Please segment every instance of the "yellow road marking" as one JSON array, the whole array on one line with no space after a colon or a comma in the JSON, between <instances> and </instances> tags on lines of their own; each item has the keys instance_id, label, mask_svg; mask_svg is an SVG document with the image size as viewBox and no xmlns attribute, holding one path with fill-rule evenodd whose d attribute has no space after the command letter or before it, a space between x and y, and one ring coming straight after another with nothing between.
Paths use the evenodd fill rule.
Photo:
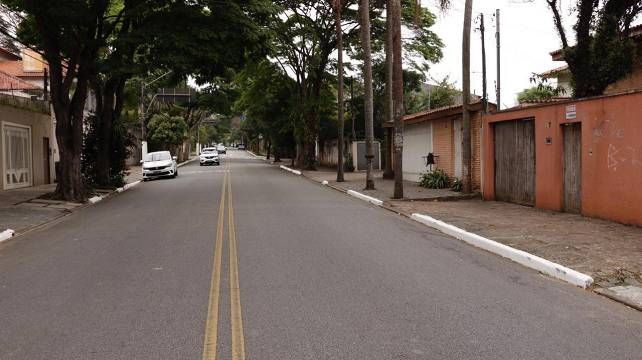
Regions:
<instances>
[{"instance_id":1,"label":"yellow road marking","mask_svg":"<svg viewBox=\"0 0 642 360\"><path fill-rule=\"evenodd\" d=\"M225 205L226 184L228 180L228 173L224 174L219 209L214 258L214 264L211 279L209 302L203 353L202 360L212 360L216 359L217 352L218 330L218 320L220 291L222 255Z\"/></svg>"},{"instance_id":2,"label":"yellow road marking","mask_svg":"<svg viewBox=\"0 0 642 360\"><path fill-rule=\"evenodd\" d=\"M237 254L234 214L231 181L227 182L228 190L228 217L229 221L228 225L229 235L229 253L230 275L229 279L230 285L231 315L232 357L232 360L245 360L245 348L243 330L243 326L240 297Z\"/></svg>"}]
</instances>

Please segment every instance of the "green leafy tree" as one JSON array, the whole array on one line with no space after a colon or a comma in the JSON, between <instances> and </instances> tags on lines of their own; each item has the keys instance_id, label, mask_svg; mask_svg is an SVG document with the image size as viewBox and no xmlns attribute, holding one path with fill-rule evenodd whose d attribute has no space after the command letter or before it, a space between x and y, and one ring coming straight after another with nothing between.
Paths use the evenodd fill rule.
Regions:
<instances>
[{"instance_id":1,"label":"green leafy tree","mask_svg":"<svg viewBox=\"0 0 642 360\"><path fill-rule=\"evenodd\" d=\"M577 42L573 46L569 44L567 32L564 26L560 12L560 0L547 0L559 36L562 43L563 56L568 65L572 76L573 97L583 97L601 95L608 86L631 72L635 58L635 45L629 37L632 23L642 11L642 1L638 0L576 0L573 8L578 17L573 27L574 34Z\"/></svg>"},{"instance_id":2,"label":"green leafy tree","mask_svg":"<svg viewBox=\"0 0 642 360\"><path fill-rule=\"evenodd\" d=\"M544 101L549 100L556 96L556 93L553 88L549 87L545 88L541 88L536 86L533 86L522 91L518 93L517 98L519 103L540 102Z\"/></svg>"},{"instance_id":3,"label":"green leafy tree","mask_svg":"<svg viewBox=\"0 0 642 360\"><path fill-rule=\"evenodd\" d=\"M25 15L18 32L21 39L42 51L50 67L52 105L57 119L56 133L60 152L61 163L56 193L59 198L81 201L86 197L81 174L81 154L83 138L83 111L90 84L98 96L98 107L93 122L101 143L97 151L97 183L110 182L110 155L114 143L110 138L117 135L113 129L122 109L122 94L127 80L136 74L143 75L154 70L172 70L175 80L193 74L201 83L226 73L231 68L240 68L246 59L265 53L264 23L273 8L267 0L234 0L223 2L216 0L186 1L164 0L101 0L87 1L65 0L40 1L30 0L0 0L11 10Z\"/></svg>"},{"instance_id":4,"label":"green leafy tree","mask_svg":"<svg viewBox=\"0 0 642 360\"><path fill-rule=\"evenodd\" d=\"M330 74L332 63L330 57L336 48L336 25L331 0L307 0L301 1L279 0L274 2L278 7L278 15L273 18L272 56L287 75L291 73L296 83L295 93L298 102L299 112L295 123L299 152L299 166L313 169L316 165L315 142L320 130L319 108L324 86L332 80ZM411 12L402 18L411 32L405 40L406 52L410 64L435 61L441 58L441 40L429 29L435 21L424 8L419 23ZM359 24L355 0L344 2L341 10L346 50L354 59L361 59L361 47L359 37ZM370 7L373 58L382 55L385 34L384 30L385 18L381 4L374 4ZM414 6L412 2L406 0L403 6Z\"/></svg>"},{"instance_id":5,"label":"green leafy tree","mask_svg":"<svg viewBox=\"0 0 642 360\"><path fill-rule=\"evenodd\" d=\"M235 105L235 110L246 114L246 119L242 126L242 131L248 139L255 141L261 136L265 137L274 150L275 161L279 161L284 152L289 152L294 142L294 124L297 114L297 99L291 95L296 87L295 82L284 73L278 66L267 61L262 61L256 64L248 66L239 75L237 79L238 85L243 89Z\"/></svg>"},{"instance_id":6,"label":"green leafy tree","mask_svg":"<svg viewBox=\"0 0 642 360\"><path fill-rule=\"evenodd\" d=\"M148 123L150 144L151 148L155 150L165 150L170 149L175 153L178 146L182 144L186 136L188 127L182 115L173 115L170 113L161 113L153 116Z\"/></svg>"}]
</instances>

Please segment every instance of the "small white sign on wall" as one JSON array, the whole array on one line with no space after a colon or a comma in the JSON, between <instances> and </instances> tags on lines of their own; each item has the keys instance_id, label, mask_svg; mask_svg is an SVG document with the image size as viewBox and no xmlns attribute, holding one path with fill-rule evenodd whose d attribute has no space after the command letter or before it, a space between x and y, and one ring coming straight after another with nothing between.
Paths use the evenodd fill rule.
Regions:
<instances>
[{"instance_id":1,"label":"small white sign on wall","mask_svg":"<svg viewBox=\"0 0 642 360\"><path fill-rule=\"evenodd\" d=\"M570 105L566 106L566 120L569 120L576 119L577 115L576 110L576 105Z\"/></svg>"}]
</instances>

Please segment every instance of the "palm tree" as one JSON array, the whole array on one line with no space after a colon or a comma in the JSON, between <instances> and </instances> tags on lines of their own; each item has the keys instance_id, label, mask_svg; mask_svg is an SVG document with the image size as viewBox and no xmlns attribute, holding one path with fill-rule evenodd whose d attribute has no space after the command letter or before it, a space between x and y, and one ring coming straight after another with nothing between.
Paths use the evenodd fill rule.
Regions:
<instances>
[{"instance_id":1,"label":"palm tree","mask_svg":"<svg viewBox=\"0 0 642 360\"><path fill-rule=\"evenodd\" d=\"M472 11L473 0L466 0L465 4L462 47L462 99L463 133L462 139L463 143L462 150L462 192L467 193L472 192L471 165L471 133L470 114L469 110L470 104L470 43L471 33ZM451 4L452 0L439 0L439 4L442 10L446 10Z\"/></svg>"},{"instance_id":2,"label":"palm tree","mask_svg":"<svg viewBox=\"0 0 642 360\"><path fill-rule=\"evenodd\" d=\"M366 156L367 164L366 185L365 190L374 190L373 167L374 152L373 143L374 138L373 121L373 101L372 68L371 50L369 4L369 0L360 0L359 7L361 26L361 39L363 50L364 93L364 105L366 140Z\"/></svg>"},{"instance_id":3,"label":"palm tree","mask_svg":"<svg viewBox=\"0 0 642 360\"><path fill-rule=\"evenodd\" d=\"M335 12L335 20L337 43L338 59L337 57L338 79L337 92L338 114L338 119L339 123L338 128L338 152L337 175L337 182L344 182L344 105L343 90L344 86L343 71L343 35L341 23L341 9L343 5L343 0L333 0L333 5Z\"/></svg>"},{"instance_id":4,"label":"palm tree","mask_svg":"<svg viewBox=\"0 0 642 360\"><path fill-rule=\"evenodd\" d=\"M393 198L398 199L403 199L403 173L402 168L403 146L403 132L404 130L402 118L404 114L403 91L402 47L401 30L401 5L400 0L388 0L388 4L387 11L390 18L390 24L389 29L391 40L391 46L387 49L392 55L392 100L394 120L393 144L394 152L394 191Z\"/></svg>"}]
</instances>

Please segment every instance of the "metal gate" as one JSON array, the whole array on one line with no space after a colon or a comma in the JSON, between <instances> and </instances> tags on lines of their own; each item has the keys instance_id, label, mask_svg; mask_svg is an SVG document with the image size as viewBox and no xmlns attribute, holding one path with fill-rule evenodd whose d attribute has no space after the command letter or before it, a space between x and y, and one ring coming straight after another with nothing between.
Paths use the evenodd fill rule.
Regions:
<instances>
[{"instance_id":1,"label":"metal gate","mask_svg":"<svg viewBox=\"0 0 642 360\"><path fill-rule=\"evenodd\" d=\"M495 157L495 198L500 201L504 201L527 205L534 205L535 201L534 195L535 191L535 148L534 119L523 119L494 123L494 130L495 142L494 147Z\"/></svg>"},{"instance_id":2,"label":"metal gate","mask_svg":"<svg viewBox=\"0 0 642 360\"><path fill-rule=\"evenodd\" d=\"M3 161L5 178L4 185L4 189L12 189L31 186L32 182L31 177L31 139L30 128L16 125L11 125L4 123L2 127L2 133L4 145L4 157Z\"/></svg>"},{"instance_id":3,"label":"metal gate","mask_svg":"<svg viewBox=\"0 0 642 360\"><path fill-rule=\"evenodd\" d=\"M564 196L564 211L568 212L577 213L581 212L581 123L563 124L564 152L563 164Z\"/></svg>"}]
</instances>

